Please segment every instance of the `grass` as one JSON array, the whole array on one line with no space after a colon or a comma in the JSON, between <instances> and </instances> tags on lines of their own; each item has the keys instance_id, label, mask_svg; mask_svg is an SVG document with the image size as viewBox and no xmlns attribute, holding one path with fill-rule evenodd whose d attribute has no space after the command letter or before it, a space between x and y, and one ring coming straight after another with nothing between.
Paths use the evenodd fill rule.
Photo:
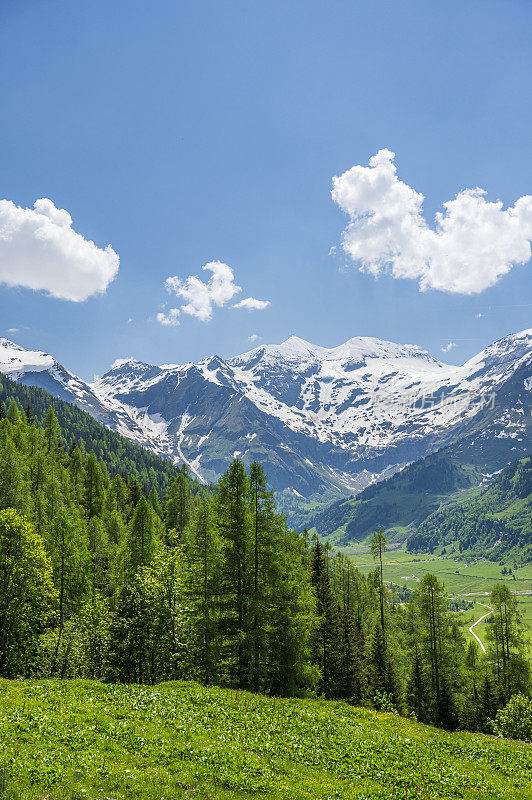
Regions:
<instances>
[{"instance_id":1,"label":"grass","mask_svg":"<svg viewBox=\"0 0 532 800\"><path fill-rule=\"evenodd\" d=\"M444 584L450 596L455 599L464 598L475 603L474 608L464 613L462 629L467 641L474 640L468 629L472 623L488 610L481 605L474 601L487 602L487 597L496 583L503 583L509 587L512 592L532 591L532 564L527 564L514 570L515 576L501 573L503 568L508 569L509 563L504 566L488 560L480 560L469 563L463 561L459 555L411 554L402 549L385 552L383 557L384 565L384 580L414 589L425 574L432 573ZM365 575L375 567L376 563L366 545L360 545L341 548L342 552L350 558L354 565ZM524 621L528 627L526 633L529 643L532 649L532 596L519 595L518 598ZM486 623L482 622L474 630L486 646Z\"/></svg>"},{"instance_id":2,"label":"grass","mask_svg":"<svg viewBox=\"0 0 532 800\"><path fill-rule=\"evenodd\" d=\"M255 797L273 800L342 800L378 798L421 800L444 798L525 800L532 797L532 745L465 733L450 734L401 718L326 701L269 699L261 696L186 683L164 684L156 687L112 686L86 681L1 682L0 763L20 798L55 800L80 798L154 800L193 798L220 800Z\"/></svg>"},{"instance_id":3,"label":"grass","mask_svg":"<svg viewBox=\"0 0 532 800\"><path fill-rule=\"evenodd\" d=\"M502 573L502 568L498 563L487 560L481 560L468 563L462 560L459 555L455 557L426 554L410 554L401 549L384 553L384 580L414 588L422 577L427 573L435 574L446 587L450 594L467 596L485 593L489 594L494 584L498 582L507 584L512 592L527 591L532 590L532 564L515 570L516 579ZM356 551L345 547L342 551L350 557L353 563L364 574L375 568L375 561L369 552Z\"/></svg>"}]
</instances>

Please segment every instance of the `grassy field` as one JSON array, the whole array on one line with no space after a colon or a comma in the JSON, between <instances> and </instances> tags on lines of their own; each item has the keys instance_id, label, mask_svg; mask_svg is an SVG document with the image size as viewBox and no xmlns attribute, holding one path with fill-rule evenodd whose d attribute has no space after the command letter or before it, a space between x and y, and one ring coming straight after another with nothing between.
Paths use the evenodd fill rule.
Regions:
<instances>
[{"instance_id":1,"label":"grassy field","mask_svg":"<svg viewBox=\"0 0 532 800\"><path fill-rule=\"evenodd\" d=\"M398 717L325 701L267 699L260 696L185 683L164 684L157 687L112 686L86 681L6 682L0 682L0 765L19 798L59 800L134 798L138 800L261 798L272 800L342 800L378 798L425 800L445 798L526 800L532 797L532 745L465 733L450 734Z\"/></svg>"},{"instance_id":2,"label":"grassy field","mask_svg":"<svg viewBox=\"0 0 532 800\"><path fill-rule=\"evenodd\" d=\"M401 549L385 552L384 557L384 579L389 582L415 589L419 581L427 573L435 574L445 586L450 596L457 600L461 598L475 603L474 608L464 613L462 628L467 641L473 640L468 628L488 610L480 604L485 602L495 583L504 583L515 593L532 591L532 563L514 570L515 580L513 575L503 574L503 568L508 569L508 563L505 567L488 560L481 560L470 563L461 560L459 554L453 557L430 554L411 554ZM367 575L369 571L375 568L375 562L366 544L342 548L342 552L347 555L362 573ZM532 650L532 597L519 594L518 598L524 621L528 625L527 635ZM482 622L475 628L475 632L482 642L486 644L486 623Z\"/></svg>"},{"instance_id":3,"label":"grassy field","mask_svg":"<svg viewBox=\"0 0 532 800\"><path fill-rule=\"evenodd\" d=\"M532 564L515 570L515 577L502 574L503 567L494 562L485 560L468 563L457 557L439 556L431 554L410 554L401 549L384 553L384 579L402 586L415 587L424 574L429 573L435 574L446 587L450 594L462 596L488 594L495 583L500 582L507 584L512 592L532 591ZM375 561L367 549L344 548L342 552L350 557L354 565L364 574L375 568Z\"/></svg>"}]
</instances>

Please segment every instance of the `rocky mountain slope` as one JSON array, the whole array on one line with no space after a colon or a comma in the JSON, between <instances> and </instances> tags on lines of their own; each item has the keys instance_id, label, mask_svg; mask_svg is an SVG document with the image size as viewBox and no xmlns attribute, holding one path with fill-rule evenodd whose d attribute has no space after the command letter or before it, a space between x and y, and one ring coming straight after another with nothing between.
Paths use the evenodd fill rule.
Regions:
<instances>
[{"instance_id":1,"label":"rocky mountain slope","mask_svg":"<svg viewBox=\"0 0 532 800\"><path fill-rule=\"evenodd\" d=\"M78 405L111 428L177 462L187 461L197 475L208 481L219 475L235 455L247 462L256 459L264 463L275 490L293 494L295 499L349 494L446 445L465 439L475 442L473 448L480 459L502 465L530 449L530 417L532 405L532 329L503 338L461 366L444 365L419 348L359 336L336 348L319 347L293 336L280 345L265 345L227 360L214 356L194 364L156 366L129 359L116 361L110 370L91 385L83 382L47 354L23 349L5 339L0 340L0 370L21 382L39 386Z\"/></svg>"}]
</instances>

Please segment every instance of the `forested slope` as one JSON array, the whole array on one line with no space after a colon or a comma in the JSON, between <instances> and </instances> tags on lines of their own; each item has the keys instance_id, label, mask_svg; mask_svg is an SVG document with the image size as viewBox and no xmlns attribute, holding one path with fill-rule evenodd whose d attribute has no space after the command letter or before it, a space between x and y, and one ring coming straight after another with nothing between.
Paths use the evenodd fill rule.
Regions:
<instances>
[{"instance_id":1,"label":"forested slope","mask_svg":"<svg viewBox=\"0 0 532 800\"><path fill-rule=\"evenodd\" d=\"M410 551L432 552L437 546L457 543L462 553L474 555L478 554L496 561L512 556L519 564L532 560L532 458L528 457L514 462L504 469L478 497L466 500L443 509L421 524L417 530L408 540L407 546Z\"/></svg>"},{"instance_id":2,"label":"forested slope","mask_svg":"<svg viewBox=\"0 0 532 800\"><path fill-rule=\"evenodd\" d=\"M159 494L163 495L169 482L177 473L176 467L169 461L111 431L88 414L76 406L58 398L43 389L15 382L0 373L0 396L4 409L8 408L12 399L16 400L20 407L25 410L30 407L33 416L38 423L44 420L49 409L53 407L64 441L68 448L74 441L82 451L93 452L99 460L104 463L111 474L119 473L136 479L149 488L155 486Z\"/></svg>"},{"instance_id":3,"label":"forested slope","mask_svg":"<svg viewBox=\"0 0 532 800\"><path fill-rule=\"evenodd\" d=\"M321 543L289 529L283 516L278 513L262 467L255 461L248 469L236 458L211 491L192 483L185 469L180 470L161 499L155 489L118 473L111 476L105 463L74 445L67 448L54 410L50 407L42 424L36 424L31 409L24 410L12 400L0 428L0 677L95 678L109 682L153 684L168 680L188 680L280 696L310 695L413 714L420 721L444 727L489 731L489 719L518 691L529 691L530 682L520 609L506 587L495 588L490 601L495 610L486 656L464 642L461 617L450 609L447 592L432 574L425 575L414 593L384 584L379 557L387 542L380 534L375 543L377 569L364 578L341 553L333 555Z\"/></svg>"},{"instance_id":4,"label":"forested slope","mask_svg":"<svg viewBox=\"0 0 532 800\"><path fill-rule=\"evenodd\" d=\"M415 462L388 479L372 485L354 497L338 501L309 520L309 528L315 529L320 537L333 537L336 544L346 544L352 541L360 541L373 534L378 528L389 529L400 529L420 523L450 497L461 491L465 491L478 484L482 474L475 468L461 462L449 447Z\"/></svg>"}]
</instances>

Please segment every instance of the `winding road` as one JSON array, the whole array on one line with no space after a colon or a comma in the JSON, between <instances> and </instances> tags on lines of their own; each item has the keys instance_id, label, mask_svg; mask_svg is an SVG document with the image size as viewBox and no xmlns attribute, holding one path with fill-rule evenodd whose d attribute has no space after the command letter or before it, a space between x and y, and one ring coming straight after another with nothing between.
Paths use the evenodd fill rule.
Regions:
<instances>
[{"instance_id":1,"label":"winding road","mask_svg":"<svg viewBox=\"0 0 532 800\"><path fill-rule=\"evenodd\" d=\"M482 649L483 653L486 653L486 649L483 643L474 631L473 629L486 618L490 616L493 612L493 608L487 604L476 601L477 604L489 609L489 611L483 615L478 619L469 627L469 631L476 640Z\"/></svg>"}]
</instances>

